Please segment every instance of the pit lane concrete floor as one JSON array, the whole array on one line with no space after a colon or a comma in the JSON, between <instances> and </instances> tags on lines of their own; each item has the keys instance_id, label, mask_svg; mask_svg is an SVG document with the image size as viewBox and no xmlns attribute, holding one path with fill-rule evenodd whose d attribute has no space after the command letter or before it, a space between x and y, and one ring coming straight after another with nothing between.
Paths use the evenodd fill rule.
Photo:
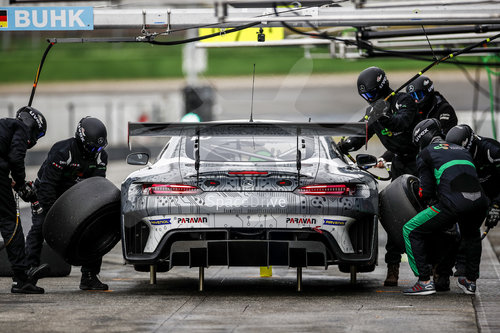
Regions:
<instances>
[{"instance_id":1,"label":"pit lane concrete floor","mask_svg":"<svg viewBox=\"0 0 500 333\"><path fill-rule=\"evenodd\" d=\"M0 278L0 332L233 332L389 332L500 332L500 266L488 240L484 241L483 255L478 290L475 296L465 295L456 285L456 278L452 278L451 291L428 296L404 296L401 291L415 282L407 262L403 262L400 271L400 287L382 287L386 269L383 260L385 236L380 227L379 265L374 272L358 274L358 284L350 285L349 274L340 273L335 266L325 270L321 268L308 268L303 270L303 292L296 292L296 270L274 266L272 277L260 277L258 268L239 268L211 267L205 270L205 291L198 292L198 270L178 267L167 273L158 273L157 285L149 285L149 273L135 272L131 266L123 264L120 244L104 257L101 279L110 285L110 292L82 291L78 289L80 274L78 267L74 267L69 277L41 279L38 284L46 289L45 295L19 295L10 293L10 278Z\"/></svg>"}]
</instances>

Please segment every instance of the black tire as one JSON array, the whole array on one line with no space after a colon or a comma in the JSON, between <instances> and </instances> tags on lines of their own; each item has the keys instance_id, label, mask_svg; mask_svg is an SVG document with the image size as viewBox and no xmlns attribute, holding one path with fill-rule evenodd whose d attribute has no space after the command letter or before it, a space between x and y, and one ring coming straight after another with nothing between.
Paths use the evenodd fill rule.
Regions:
<instances>
[{"instance_id":1,"label":"black tire","mask_svg":"<svg viewBox=\"0 0 500 333\"><path fill-rule=\"evenodd\" d=\"M417 177L407 174L399 177L392 182L384 189L380 192L379 199L380 222L388 235L401 253L405 253L405 245L402 232L404 224L412 218L425 207L418 197L419 181Z\"/></svg>"},{"instance_id":2,"label":"black tire","mask_svg":"<svg viewBox=\"0 0 500 333\"><path fill-rule=\"evenodd\" d=\"M84 180L70 188L59 197L47 214L43 227L44 237L48 244L69 264L78 266L93 261L109 252L117 243L120 239L120 191L108 179L101 177L93 177Z\"/></svg>"}]
</instances>

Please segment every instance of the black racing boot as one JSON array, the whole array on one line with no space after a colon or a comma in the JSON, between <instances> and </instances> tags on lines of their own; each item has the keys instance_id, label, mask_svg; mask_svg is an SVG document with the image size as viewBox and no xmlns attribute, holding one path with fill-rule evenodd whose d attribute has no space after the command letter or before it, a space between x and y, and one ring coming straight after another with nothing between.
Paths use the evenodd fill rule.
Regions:
<instances>
[{"instance_id":1,"label":"black racing boot","mask_svg":"<svg viewBox=\"0 0 500 333\"><path fill-rule=\"evenodd\" d=\"M50 268L49 264L45 263L38 266L34 266L29 268L26 272L27 277L29 282L34 285L36 285L37 281L41 278L46 277L49 272L50 272Z\"/></svg>"},{"instance_id":2,"label":"black racing boot","mask_svg":"<svg viewBox=\"0 0 500 333\"><path fill-rule=\"evenodd\" d=\"M44 289L35 285L34 285L27 280L20 279L16 277L13 277L13 281L11 291L11 293L30 294L42 294L44 293Z\"/></svg>"},{"instance_id":3,"label":"black racing boot","mask_svg":"<svg viewBox=\"0 0 500 333\"><path fill-rule=\"evenodd\" d=\"M79 288L82 290L99 290L104 291L109 289L107 284L102 283L98 278L96 274L89 272L83 272L82 275L80 284Z\"/></svg>"},{"instance_id":4,"label":"black racing boot","mask_svg":"<svg viewBox=\"0 0 500 333\"><path fill-rule=\"evenodd\" d=\"M398 285L399 271L400 264L398 263L396 264L388 264L387 267L388 267L386 280L384 282L384 286L396 286Z\"/></svg>"}]
</instances>

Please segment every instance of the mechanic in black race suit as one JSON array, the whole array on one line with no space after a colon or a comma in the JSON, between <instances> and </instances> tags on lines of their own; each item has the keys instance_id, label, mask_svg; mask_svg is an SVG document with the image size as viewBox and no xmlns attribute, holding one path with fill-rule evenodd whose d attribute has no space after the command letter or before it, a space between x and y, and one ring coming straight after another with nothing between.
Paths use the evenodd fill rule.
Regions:
<instances>
[{"instance_id":1,"label":"mechanic in black race suit","mask_svg":"<svg viewBox=\"0 0 500 333\"><path fill-rule=\"evenodd\" d=\"M451 128L457 124L458 120L454 109L440 92L435 91L433 82L426 76L421 75L406 87L406 92L412 96L416 103L421 119L426 119L433 118L437 119L440 123L442 131L446 135Z\"/></svg>"},{"instance_id":2,"label":"mechanic in black race suit","mask_svg":"<svg viewBox=\"0 0 500 333\"><path fill-rule=\"evenodd\" d=\"M43 239L42 227L46 214L58 198L67 190L81 180L96 176L105 177L108 157L104 149L107 144L107 133L105 125L98 118L86 117L79 122L75 133L75 137L60 141L54 144L50 150L47 157L38 172L35 186L37 190L39 202L43 209L43 214L33 213L32 217L33 225L27 236L26 245L27 263L31 266L39 266ZM82 265L81 270L82 274L80 286L81 290L108 290L108 286L100 281L97 276L99 274L103 258L98 258L93 262Z\"/></svg>"},{"instance_id":3,"label":"mechanic in black race suit","mask_svg":"<svg viewBox=\"0 0 500 333\"><path fill-rule=\"evenodd\" d=\"M476 281L479 276L479 270L481 255L481 241L479 228L486 214L488 204L488 200L481 187L477 173L471 156L467 150L461 146L443 140L439 121L433 118L421 121L415 128L413 134L414 141L421 149L417 157L417 165L420 183L420 196L429 206L407 222L402 229L409 263L412 270L418 279L414 286L402 292L406 295L428 295L436 292L434 282L430 280L432 271L428 256L429 236L449 229L458 221L466 251L466 276L458 278L458 286L468 294L474 294L476 289Z\"/></svg>"},{"instance_id":4,"label":"mechanic in black race suit","mask_svg":"<svg viewBox=\"0 0 500 333\"><path fill-rule=\"evenodd\" d=\"M491 228L495 227L500 219L500 143L494 139L476 135L472 129L468 125L462 124L454 127L450 130L446 136L446 141L460 145L469 151L476 167L481 185L490 202L487 216L485 226ZM455 276L464 276L464 249L463 243L459 248L456 260L456 269Z\"/></svg>"},{"instance_id":5,"label":"mechanic in black race suit","mask_svg":"<svg viewBox=\"0 0 500 333\"><path fill-rule=\"evenodd\" d=\"M11 265L13 276L12 293L35 294L44 294L44 289L36 286L36 280L38 275L45 271L46 265L38 267L28 270L25 254L25 240L22 227L19 218L16 222L16 204L12 190L12 187L25 202L36 202L36 194L30 183L25 182L25 166L24 161L27 149L31 149L46 132L47 126L44 116L39 111L32 107L24 106L17 111L16 119L8 118L0 118L0 231L3 237L8 259Z\"/></svg>"},{"instance_id":6,"label":"mechanic in black race suit","mask_svg":"<svg viewBox=\"0 0 500 333\"><path fill-rule=\"evenodd\" d=\"M389 86L389 82L385 73L382 69L375 67L369 67L361 72L357 81L358 93L371 105L367 108L366 117L361 121L368 121L368 139L376 134L387 150L386 154L394 154L391 168L392 180L404 174L416 175L416 156L419 150L412 142L412 132L414 127L419 121L417 108L411 96L402 92L395 94ZM399 267L401 260L401 255L404 249L398 249L393 240L387 239L385 261L388 267L386 280L384 282L384 286L397 286L399 275ZM346 153L357 150L365 144L365 138L359 137L354 137L339 141L339 148L342 153ZM390 96L387 102L383 99Z\"/></svg>"}]
</instances>

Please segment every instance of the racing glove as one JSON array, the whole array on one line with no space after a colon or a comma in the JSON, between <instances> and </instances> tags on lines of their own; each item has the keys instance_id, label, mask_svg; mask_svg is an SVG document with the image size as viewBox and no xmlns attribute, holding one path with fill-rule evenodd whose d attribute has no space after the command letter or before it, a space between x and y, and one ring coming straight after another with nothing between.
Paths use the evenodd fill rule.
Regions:
<instances>
[{"instance_id":1,"label":"racing glove","mask_svg":"<svg viewBox=\"0 0 500 333\"><path fill-rule=\"evenodd\" d=\"M37 196L35 191L32 185L32 182L25 182L24 184L20 186L16 186L16 188L15 189L21 199L26 202L33 202L37 201Z\"/></svg>"},{"instance_id":2,"label":"racing glove","mask_svg":"<svg viewBox=\"0 0 500 333\"><path fill-rule=\"evenodd\" d=\"M370 125L377 121L379 121L382 123L390 119L391 115L390 103L382 99L378 99L380 100L375 101L371 106L367 108L365 118L368 122L368 125Z\"/></svg>"},{"instance_id":3,"label":"racing glove","mask_svg":"<svg viewBox=\"0 0 500 333\"><path fill-rule=\"evenodd\" d=\"M488 214L486 218L485 226L491 228L495 227L500 219L500 205L493 203L489 208Z\"/></svg>"}]
</instances>

